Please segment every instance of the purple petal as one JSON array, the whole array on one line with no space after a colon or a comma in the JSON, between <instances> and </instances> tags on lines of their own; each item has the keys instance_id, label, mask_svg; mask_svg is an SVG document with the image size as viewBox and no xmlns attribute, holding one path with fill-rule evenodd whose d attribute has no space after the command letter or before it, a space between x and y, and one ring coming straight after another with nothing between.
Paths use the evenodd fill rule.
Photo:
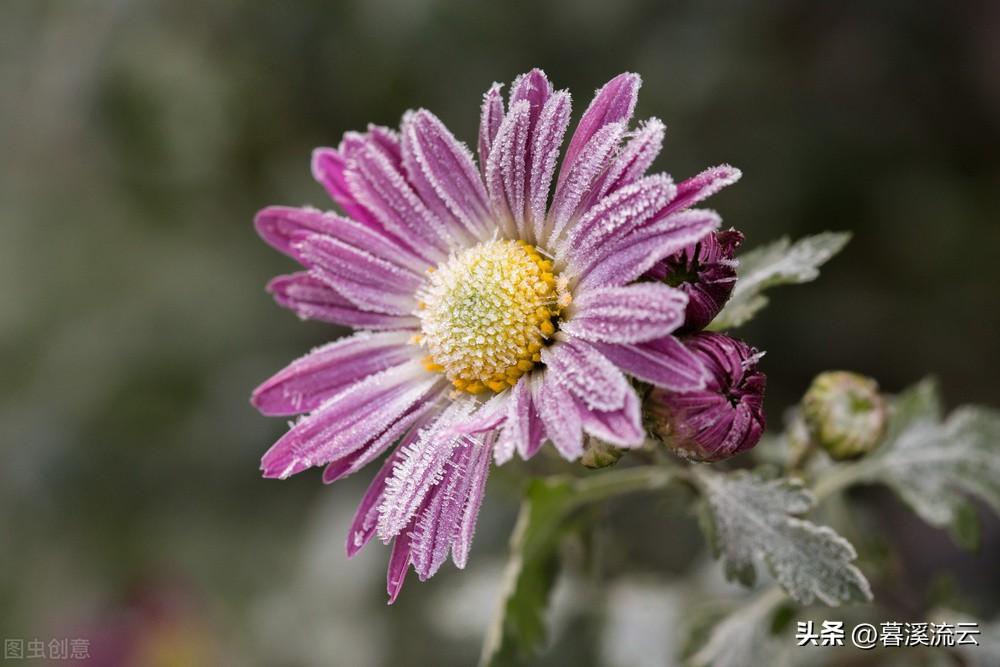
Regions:
<instances>
[{"instance_id":1,"label":"purple petal","mask_svg":"<svg viewBox=\"0 0 1000 667\"><path fill-rule=\"evenodd\" d=\"M527 144L530 133L530 106L527 101L521 100L510 107L497 134L487 163L485 180L494 215L500 218L500 222L511 220L520 228L524 224L527 169Z\"/></svg>"},{"instance_id":2,"label":"purple petal","mask_svg":"<svg viewBox=\"0 0 1000 667\"><path fill-rule=\"evenodd\" d=\"M623 73L610 80L597 92L593 100L581 118L568 147L563 162L563 168L558 181L560 187L568 177L568 170L574 163L595 134L610 124L627 124L634 111L641 82L640 76L633 73Z\"/></svg>"},{"instance_id":3,"label":"purple petal","mask_svg":"<svg viewBox=\"0 0 1000 667\"><path fill-rule=\"evenodd\" d=\"M343 154L332 148L318 148L313 151L312 158L312 172L315 179L327 190L334 202L338 204L347 216L364 223L381 228L375 216L356 200L351 193L346 180L345 171L347 167L347 162Z\"/></svg>"},{"instance_id":4,"label":"purple petal","mask_svg":"<svg viewBox=\"0 0 1000 667\"><path fill-rule=\"evenodd\" d=\"M492 397L478 408L469 418L457 422L452 428L453 432L468 435L478 434L494 430L504 423L507 417L508 405L511 398L511 392L504 391Z\"/></svg>"},{"instance_id":5,"label":"purple petal","mask_svg":"<svg viewBox=\"0 0 1000 667\"><path fill-rule=\"evenodd\" d=\"M532 223L535 237L540 237L545 220L551 185L562 142L568 125L571 112L571 98L567 91L559 91L552 95L545 104L533 130L528 198L529 216Z\"/></svg>"},{"instance_id":6,"label":"purple petal","mask_svg":"<svg viewBox=\"0 0 1000 667\"><path fill-rule=\"evenodd\" d=\"M302 319L312 319L362 329L386 330L403 329L413 330L420 326L417 317L408 316L404 317L360 310L356 305L336 292L324 282L304 272L275 277L267 284L267 289L281 306L291 309Z\"/></svg>"},{"instance_id":7,"label":"purple petal","mask_svg":"<svg viewBox=\"0 0 1000 667\"><path fill-rule=\"evenodd\" d=\"M558 372L550 368L543 373L540 380L533 381L532 398L549 439L564 458L572 461L583 454L582 426L578 408L572 396L562 385L557 376Z\"/></svg>"},{"instance_id":8,"label":"purple petal","mask_svg":"<svg viewBox=\"0 0 1000 667\"><path fill-rule=\"evenodd\" d=\"M428 111L420 110L405 118L403 124L403 141L404 161L412 182L416 183L424 202L438 201L463 228L476 237L482 237L486 230L484 223L489 213L486 192L469 150L459 142L438 118Z\"/></svg>"},{"instance_id":9,"label":"purple petal","mask_svg":"<svg viewBox=\"0 0 1000 667\"><path fill-rule=\"evenodd\" d=\"M441 481L430 491L424 508L413 523L411 542L412 562L419 579L423 581L431 577L446 560L461 517L461 513L468 487L467 467L477 443L463 443L452 450L450 459L444 468Z\"/></svg>"},{"instance_id":10,"label":"purple petal","mask_svg":"<svg viewBox=\"0 0 1000 667\"><path fill-rule=\"evenodd\" d=\"M620 345L604 343L594 344L600 352L617 366L634 377L648 383L675 391L692 391L704 388L707 376L703 363L674 337L666 336L660 339L631 345Z\"/></svg>"},{"instance_id":11,"label":"purple petal","mask_svg":"<svg viewBox=\"0 0 1000 667\"><path fill-rule=\"evenodd\" d=\"M311 275L323 281L361 309L395 315L408 315L414 312L416 305L413 295L422 282L422 278L366 251L326 236L312 235L295 242L292 246L297 258L310 269Z\"/></svg>"},{"instance_id":12,"label":"purple petal","mask_svg":"<svg viewBox=\"0 0 1000 667\"><path fill-rule=\"evenodd\" d=\"M428 263L407 250L383 232L357 221L317 209L271 206L260 211L255 218L256 229L265 241L281 252L298 260L293 243L307 236L316 234L334 238L344 243L363 249L384 260L411 271L419 277L428 267Z\"/></svg>"},{"instance_id":13,"label":"purple petal","mask_svg":"<svg viewBox=\"0 0 1000 667\"><path fill-rule=\"evenodd\" d=\"M595 201L618 189L628 185L643 177L661 151L666 127L659 119L651 118L642 125L625 145L601 180L601 186L595 190Z\"/></svg>"},{"instance_id":14,"label":"purple petal","mask_svg":"<svg viewBox=\"0 0 1000 667\"><path fill-rule=\"evenodd\" d=\"M640 283L623 287L605 288L582 293L574 303L575 313L569 320L561 325L561 330L570 335L590 341L614 343L635 343L665 336L682 325L688 299L684 292L664 284L650 283Z\"/></svg>"},{"instance_id":15,"label":"purple petal","mask_svg":"<svg viewBox=\"0 0 1000 667\"><path fill-rule=\"evenodd\" d=\"M581 399L591 408L597 410L614 410L622 407L625 396L630 389L627 379L613 364L591 345L581 340L570 339L559 341L556 345L542 349L542 360L545 365L546 391L554 384L559 384ZM539 400L537 394L534 399Z\"/></svg>"},{"instance_id":16,"label":"purple petal","mask_svg":"<svg viewBox=\"0 0 1000 667\"><path fill-rule=\"evenodd\" d=\"M481 109L481 115L478 147L480 171L485 181L487 163L495 138L504 118L504 110L503 101L500 91L503 84L493 83L489 90L484 94Z\"/></svg>"},{"instance_id":17,"label":"purple petal","mask_svg":"<svg viewBox=\"0 0 1000 667\"><path fill-rule=\"evenodd\" d=\"M389 597L388 604L394 604L401 590L411 563L410 537L408 533L404 532L397 536L393 542L387 573L387 592Z\"/></svg>"},{"instance_id":18,"label":"purple petal","mask_svg":"<svg viewBox=\"0 0 1000 667\"><path fill-rule=\"evenodd\" d=\"M507 406L505 426L497 441L494 454L496 463L500 465L511 459L516 449L526 460L533 456L541 445L544 433L532 401L531 390L531 375L526 375L519 379L511 391Z\"/></svg>"},{"instance_id":19,"label":"purple petal","mask_svg":"<svg viewBox=\"0 0 1000 667\"><path fill-rule=\"evenodd\" d=\"M432 403L424 402L416 405L389 427L378 437L360 449L342 458L330 462L325 467L322 476L323 484L330 484L359 471L384 453L390 446L413 430L421 428L427 421L427 415L437 409Z\"/></svg>"},{"instance_id":20,"label":"purple petal","mask_svg":"<svg viewBox=\"0 0 1000 667\"><path fill-rule=\"evenodd\" d=\"M474 534L478 516L484 495L490 467L490 448L489 443L484 443L477 446L468 466L466 474L467 486L463 494L465 502L457 531L452 546L452 559L456 566L461 569L465 567Z\"/></svg>"},{"instance_id":21,"label":"purple petal","mask_svg":"<svg viewBox=\"0 0 1000 667\"><path fill-rule=\"evenodd\" d=\"M594 134L580 152L575 162L570 165L564 157L560 180L555 192L549 218L546 223L547 232L542 240L558 240L568 224L584 211L583 205L593 192L597 182L613 158L625 130L624 123L611 123Z\"/></svg>"},{"instance_id":22,"label":"purple petal","mask_svg":"<svg viewBox=\"0 0 1000 667\"><path fill-rule=\"evenodd\" d=\"M465 436L454 434L450 428L458 421L468 417L472 408L472 400L459 400L452 403L429 428L425 429L417 440L401 450L401 457L386 485L385 497L381 506L378 527L379 536L385 542L400 534L416 514L430 491L441 480L445 466L455 448Z\"/></svg>"},{"instance_id":23,"label":"purple petal","mask_svg":"<svg viewBox=\"0 0 1000 667\"><path fill-rule=\"evenodd\" d=\"M411 443L418 437L419 428L412 428L393 452L386 459L369 485L356 511L349 530L346 545L347 557L352 557L366 545L374 535L376 531L379 507L383 500L386 480L391 474L403 448Z\"/></svg>"},{"instance_id":24,"label":"purple petal","mask_svg":"<svg viewBox=\"0 0 1000 667\"><path fill-rule=\"evenodd\" d=\"M261 463L264 476L284 478L316 465L321 465L348 455L378 437L390 425L427 395L438 382L440 377L429 375L417 361L399 366L369 377L345 389L308 416L300 420L265 453Z\"/></svg>"},{"instance_id":25,"label":"purple petal","mask_svg":"<svg viewBox=\"0 0 1000 667\"><path fill-rule=\"evenodd\" d=\"M692 244L719 227L722 219L713 211L694 209L674 214L640 229L604 246L598 246L586 257L574 259L580 262L578 270L580 278L576 291L582 292L601 286L619 286L629 283L645 273L658 261Z\"/></svg>"},{"instance_id":26,"label":"purple petal","mask_svg":"<svg viewBox=\"0 0 1000 667\"><path fill-rule=\"evenodd\" d=\"M577 408L582 424L583 429L589 434L618 447L637 447L643 445L645 438L645 432L642 425L640 403L634 390L629 386L623 405L619 409L608 411L601 411L590 409L580 400L576 401Z\"/></svg>"},{"instance_id":27,"label":"purple petal","mask_svg":"<svg viewBox=\"0 0 1000 667\"><path fill-rule=\"evenodd\" d=\"M621 188L602 200L592 208L569 230L559 248L560 252L567 256L571 265L579 271L593 263L595 258L606 255L608 246L629 234L637 231L653 219L659 210L674 197L675 187L668 176L661 174L644 178L634 184Z\"/></svg>"},{"instance_id":28,"label":"purple petal","mask_svg":"<svg viewBox=\"0 0 1000 667\"><path fill-rule=\"evenodd\" d=\"M742 175L741 170L726 164L707 169L697 175L682 182L678 186L676 197L665 209L660 215L667 215L687 208L707 198L722 189L738 181Z\"/></svg>"},{"instance_id":29,"label":"purple petal","mask_svg":"<svg viewBox=\"0 0 1000 667\"><path fill-rule=\"evenodd\" d=\"M363 332L327 344L294 361L262 384L254 391L251 400L252 404L265 415L290 415L311 411L339 391L371 375L413 359L414 349L407 345L410 333L404 332L373 333Z\"/></svg>"},{"instance_id":30,"label":"purple petal","mask_svg":"<svg viewBox=\"0 0 1000 667\"><path fill-rule=\"evenodd\" d=\"M510 109L518 102L523 100L529 103L532 128L534 126L553 89L545 74L541 69L536 68L527 73L517 76L511 86L509 105Z\"/></svg>"},{"instance_id":31,"label":"purple petal","mask_svg":"<svg viewBox=\"0 0 1000 667\"><path fill-rule=\"evenodd\" d=\"M348 133L344 138L342 152L349 158L345 178L352 195L370 211L384 227L397 237L403 240L423 257L435 261L441 260L452 241L444 224L430 212L407 181L393 157L376 143L356 133Z\"/></svg>"}]
</instances>

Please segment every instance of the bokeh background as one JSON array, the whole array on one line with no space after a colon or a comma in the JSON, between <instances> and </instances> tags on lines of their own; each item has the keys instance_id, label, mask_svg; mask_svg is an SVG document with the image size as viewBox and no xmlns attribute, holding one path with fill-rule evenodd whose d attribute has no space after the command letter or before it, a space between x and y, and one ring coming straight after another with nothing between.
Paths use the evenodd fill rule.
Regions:
<instances>
[{"instance_id":1,"label":"bokeh background","mask_svg":"<svg viewBox=\"0 0 1000 667\"><path fill-rule=\"evenodd\" d=\"M254 386L293 357L342 333L321 323L303 323L271 302L262 285L292 265L258 240L250 225L255 210L271 203L328 205L309 173L309 151L371 121L391 125L411 106L432 108L461 138L474 139L482 91L536 65L574 93L577 115L600 84L619 71L635 70L645 77L637 117L656 115L668 123L667 145L656 166L682 179L713 163L730 162L745 171L743 181L711 201L728 222L745 230L748 247L781 236L850 229L855 239L813 285L774 291L771 305L741 334L767 352L768 408L773 424L821 369L848 368L871 374L892 392L933 372L950 401L1000 405L1000 224L1000 4L991 1L751 2L375 0L340 2L6 0L0 8L0 633L4 638L90 637L103 655L142 654L141 664L338 665L466 665L474 662L492 608L522 471L494 474L470 565L461 577L449 566L429 584L409 583L396 607L383 605L385 550L373 544L352 562L342 555L346 528L365 478L323 487L316 471L282 483L258 479L258 458L286 425L257 415L246 399ZM631 664L628 650L654 639L641 655L656 655L680 624L676 604L705 556L701 538L685 510L646 498L603 508L601 575L563 589L556 641L544 664ZM900 617L916 614L945 588L985 618L1000 607L1000 530L988 520L980 553L966 554L907 515L889 494L861 492L871 536L900 551L882 600Z\"/></svg>"}]
</instances>

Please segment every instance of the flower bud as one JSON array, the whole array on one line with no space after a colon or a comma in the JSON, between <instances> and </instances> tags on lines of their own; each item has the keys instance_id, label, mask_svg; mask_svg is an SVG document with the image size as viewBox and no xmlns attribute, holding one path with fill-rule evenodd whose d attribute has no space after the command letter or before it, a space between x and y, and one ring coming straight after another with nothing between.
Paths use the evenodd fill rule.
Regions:
<instances>
[{"instance_id":1,"label":"flower bud","mask_svg":"<svg viewBox=\"0 0 1000 667\"><path fill-rule=\"evenodd\" d=\"M742 233L733 229L708 234L702 240L679 251L666 259L651 271L651 276L685 292L689 298L682 332L692 332L701 330L711 322L729 299L736 281L736 262L733 258L735 251L741 244L744 238Z\"/></svg>"},{"instance_id":2,"label":"flower bud","mask_svg":"<svg viewBox=\"0 0 1000 667\"><path fill-rule=\"evenodd\" d=\"M718 333L703 332L684 339L684 345L703 363L709 377L703 390L679 393L659 388L653 389L646 398L646 411L651 434L662 441L677 454L688 459L710 462L724 459L751 448L761 439L765 426L763 399L766 383L766 377L757 367L761 354L743 342Z\"/></svg>"},{"instance_id":3,"label":"flower bud","mask_svg":"<svg viewBox=\"0 0 1000 667\"><path fill-rule=\"evenodd\" d=\"M887 407L876 382L871 378L845 371L833 371L820 374L814 380L802 400L802 413L812 438L837 461L859 457L872 450L882 441L887 425Z\"/></svg>"},{"instance_id":4,"label":"flower bud","mask_svg":"<svg viewBox=\"0 0 1000 667\"><path fill-rule=\"evenodd\" d=\"M623 450L602 440L593 437L589 437L584 452L580 460L585 467L593 469L597 469L612 466L623 456Z\"/></svg>"}]
</instances>

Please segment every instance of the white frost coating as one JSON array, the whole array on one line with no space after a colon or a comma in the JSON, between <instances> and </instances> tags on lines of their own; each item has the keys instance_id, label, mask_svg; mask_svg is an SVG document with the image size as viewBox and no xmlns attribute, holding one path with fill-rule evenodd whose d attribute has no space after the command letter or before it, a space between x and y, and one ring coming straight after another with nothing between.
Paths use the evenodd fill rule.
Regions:
<instances>
[{"instance_id":1,"label":"white frost coating","mask_svg":"<svg viewBox=\"0 0 1000 667\"><path fill-rule=\"evenodd\" d=\"M571 111L571 98L568 91L563 90L555 93L546 103L542 110L534 130L528 200L530 225L524 225L522 238L533 241L541 235L545 220L551 186L562 142L569 122Z\"/></svg>"},{"instance_id":2,"label":"white frost coating","mask_svg":"<svg viewBox=\"0 0 1000 667\"><path fill-rule=\"evenodd\" d=\"M591 192L595 182L614 156L625 130L625 125L620 122L607 124L592 136L571 166L564 164L563 169L568 175L556 190L551 211L540 242L550 246L559 239L563 232L578 213L579 206Z\"/></svg>"},{"instance_id":3,"label":"white frost coating","mask_svg":"<svg viewBox=\"0 0 1000 667\"><path fill-rule=\"evenodd\" d=\"M525 208L526 175L528 166L525 162L530 128L530 105L525 99L512 104L504 119L495 138L486 167L485 177L487 189L497 223L506 234L516 237L518 227L523 223Z\"/></svg>"},{"instance_id":4,"label":"white frost coating","mask_svg":"<svg viewBox=\"0 0 1000 667\"><path fill-rule=\"evenodd\" d=\"M458 420L468 417L475 405L471 397L455 400L432 425L422 430L416 441L400 450L399 459L394 463L392 475L386 480L384 498L379 510L378 533L383 542L387 543L405 529L428 493L441 479L453 449L458 446L464 436L451 433L449 428Z\"/></svg>"},{"instance_id":5,"label":"white frost coating","mask_svg":"<svg viewBox=\"0 0 1000 667\"><path fill-rule=\"evenodd\" d=\"M791 515L802 514L810 510L815 502L814 496L797 481L786 479L764 481L745 471L723 474L692 467L710 512L716 552L722 555L727 576L749 584L755 580L757 561L764 561L777 582L795 600L805 606L817 601L835 607L843 603L869 601L872 596L869 584L862 573L853 563L857 555L851 544L828 527L822 527Z\"/></svg>"}]
</instances>

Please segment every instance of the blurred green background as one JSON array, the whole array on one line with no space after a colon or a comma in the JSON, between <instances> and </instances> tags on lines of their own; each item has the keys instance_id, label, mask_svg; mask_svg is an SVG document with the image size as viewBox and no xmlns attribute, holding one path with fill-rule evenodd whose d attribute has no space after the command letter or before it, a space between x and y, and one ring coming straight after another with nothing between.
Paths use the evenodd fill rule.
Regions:
<instances>
[{"instance_id":1,"label":"blurred green background","mask_svg":"<svg viewBox=\"0 0 1000 667\"><path fill-rule=\"evenodd\" d=\"M342 556L346 527L368 474L325 488L313 472L282 483L258 479L258 458L286 426L258 415L246 401L253 387L292 358L342 332L320 323L303 323L271 302L262 285L292 265L257 239L250 222L256 210L271 203L328 205L309 173L310 151L370 122L394 125L406 108L429 107L468 142L475 138L480 96L490 86L537 65L574 94L577 116L600 84L622 70L645 77L637 117L655 115L668 123L667 145L656 166L680 179L723 161L742 168L744 180L710 202L755 245L779 236L849 228L855 239L812 286L775 291L771 306L740 334L767 352L768 412L774 425L819 370L844 367L874 375L891 392L933 372L950 402L1000 403L1000 256L1000 2L665 2L661 0L469 3L456 0L378 0L339 2L5 0L0 6L0 310L0 635L6 638L88 637L108 655L139 651L145 664L333 665L466 665L474 662L498 585L498 573L516 509L519 471L495 473L467 573L449 567L428 584L411 580L396 607L384 607L385 548L372 544L353 562ZM684 583L704 556L701 538L685 510L649 498L604 508L602 584L570 586L550 664L624 664L613 642L632 642L614 605L638 594L640 610L667 604L675 589L656 599L624 576ZM987 523L980 553L966 555L901 511L894 498L875 492L859 499L872 509L871 532L902 551L894 567L901 583L879 592L901 618L928 604L930 582L948 578L973 611L989 616L1000 607L1000 530Z\"/></svg>"}]
</instances>

